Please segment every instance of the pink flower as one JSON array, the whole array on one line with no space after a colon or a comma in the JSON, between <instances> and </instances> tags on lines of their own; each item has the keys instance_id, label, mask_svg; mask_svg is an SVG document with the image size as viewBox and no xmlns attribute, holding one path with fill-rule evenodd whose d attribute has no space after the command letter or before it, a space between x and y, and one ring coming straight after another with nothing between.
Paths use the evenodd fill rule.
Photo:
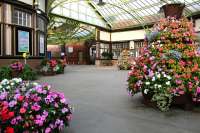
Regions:
<instances>
[{"instance_id":1,"label":"pink flower","mask_svg":"<svg viewBox=\"0 0 200 133\"><path fill-rule=\"evenodd\" d=\"M176 84L181 84L182 82L182 80L176 80L176 82L175 80Z\"/></svg>"},{"instance_id":2,"label":"pink flower","mask_svg":"<svg viewBox=\"0 0 200 133\"><path fill-rule=\"evenodd\" d=\"M33 104L35 105L31 106L31 109L35 111L39 111L41 107L42 106L37 105L39 104Z\"/></svg>"},{"instance_id":3,"label":"pink flower","mask_svg":"<svg viewBox=\"0 0 200 133\"><path fill-rule=\"evenodd\" d=\"M25 108L20 108L20 113L23 114L27 111L26 110Z\"/></svg>"}]
</instances>

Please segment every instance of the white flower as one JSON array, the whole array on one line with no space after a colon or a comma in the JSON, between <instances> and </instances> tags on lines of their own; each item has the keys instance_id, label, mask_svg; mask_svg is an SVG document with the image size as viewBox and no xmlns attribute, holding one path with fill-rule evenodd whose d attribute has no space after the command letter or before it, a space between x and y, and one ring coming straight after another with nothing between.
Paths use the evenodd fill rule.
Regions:
<instances>
[{"instance_id":1,"label":"white flower","mask_svg":"<svg viewBox=\"0 0 200 133\"><path fill-rule=\"evenodd\" d=\"M161 88L163 86L159 85L158 84L158 88Z\"/></svg>"},{"instance_id":2,"label":"white flower","mask_svg":"<svg viewBox=\"0 0 200 133\"><path fill-rule=\"evenodd\" d=\"M160 73L156 76L159 78L161 77Z\"/></svg>"},{"instance_id":3,"label":"white flower","mask_svg":"<svg viewBox=\"0 0 200 133\"><path fill-rule=\"evenodd\" d=\"M170 85L170 81L168 81L167 80L166 85Z\"/></svg>"},{"instance_id":4,"label":"white flower","mask_svg":"<svg viewBox=\"0 0 200 133\"><path fill-rule=\"evenodd\" d=\"M21 89L21 91L24 91L22 92L26 91L26 87L23 86Z\"/></svg>"},{"instance_id":5,"label":"white flower","mask_svg":"<svg viewBox=\"0 0 200 133\"><path fill-rule=\"evenodd\" d=\"M12 82L11 85L12 86L16 85Z\"/></svg>"},{"instance_id":6,"label":"white flower","mask_svg":"<svg viewBox=\"0 0 200 133\"><path fill-rule=\"evenodd\" d=\"M158 85L156 84L154 84L154 86L156 89Z\"/></svg>"},{"instance_id":7,"label":"white flower","mask_svg":"<svg viewBox=\"0 0 200 133\"><path fill-rule=\"evenodd\" d=\"M7 85L6 89L10 89L12 87L8 86Z\"/></svg>"},{"instance_id":8,"label":"white flower","mask_svg":"<svg viewBox=\"0 0 200 133\"><path fill-rule=\"evenodd\" d=\"M167 79L169 80L173 79L169 76L167 76Z\"/></svg>"},{"instance_id":9,"label":"white flower","mask_svg":"<svg viewBox=\"0 0 200 133\"><path fill-rule=\"evenodd\" d=\"M145 82L146 85L150 85L150 82Z\"/></svg>"},{"instance_id":10,"label":"white flower","mask_svg":"<svg viewBox=\"0 0 200 133\"><path fill-rule=\"evenodd\" d=\"M147 89L145 89L144 92L144 94L147 94L149 90Z\"/></svg>"},{"instance_id":11,"label":"white flower","mask_svg":"<svg viewBox=\"0 0 200 133\"><path fill-rule=\"evenodd\" d=\"M9 80L5 79L1 81L2 86L3 85L5 85L9 84Z\"/></svg>"},{"instance_id":12,"label":"white flower","mask_svg":"<svg viewBox=\"0 0 200 133\"><path fill-rule=\"evenodd\" d=\"M167 75L165 74L162 75L165 77L167 77Z\"/></svg>"},{"instance_id":13,"label":"white flower","mask_svg":"<svg viewBox=\"0 0 200 133\"><path fill-rule=\"evenodd\" d=\"M155 77L153 75L152 81L155 81Z\"/></svg>"},{"instance_id":14,"label":"white flower","mask_svg":"<svg viewBox=\"0 0 200 133\"><path fill-rule=\"evenodd\" d=\"M1 90L3 88L1 84L0 87Z\"/></svg>"}]
</instances>

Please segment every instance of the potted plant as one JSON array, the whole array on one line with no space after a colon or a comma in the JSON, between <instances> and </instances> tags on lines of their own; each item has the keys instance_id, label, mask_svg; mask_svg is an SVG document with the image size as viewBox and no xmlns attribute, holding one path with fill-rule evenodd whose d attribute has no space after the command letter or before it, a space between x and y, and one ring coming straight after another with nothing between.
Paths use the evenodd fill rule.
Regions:
<instances>
[{"instance_id":1,"label":"potted plant","mask_svg":"<svg viewBox=\"0 0 200 133\"><path fill-rule=\"evenodd\" d=\"M199 65L200 55L196 46L194 42L195 35L194 34L192 23L187 20L186 18L176 19L173 17L169 17L160 20L156 25L152 32L155 30L160 33L152 40L146 40L145 45L141 50L141 55L137 58L133 64L132 69L129 73L128 84L128 90L131 95L134 95L135 93L142 92L144 98L146 103L149 103L157 106L161 111L165 111L169 110L172 105L185 107L183 108L188 109L192 109L193 105L199 103L199 99L200 76L200 67Z\"/></svg>"},{"instance_id":2,"label":"potted plant","mask_svg":"<svg viewBox=\"0 0 200 133\"><path fill-rule=\"evenodd\" d=\"M101 64L104 66L112 66L112 61L113 53L107 52L103 52L102 55L103 59L101 60Z\"/></svg>"}]
</instances>

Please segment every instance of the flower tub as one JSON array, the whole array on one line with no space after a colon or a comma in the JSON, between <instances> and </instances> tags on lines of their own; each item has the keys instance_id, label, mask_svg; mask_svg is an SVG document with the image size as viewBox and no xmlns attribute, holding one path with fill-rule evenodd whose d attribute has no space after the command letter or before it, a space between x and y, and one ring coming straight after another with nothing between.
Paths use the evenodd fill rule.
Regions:
<instances>
[{"instance_id":1,"label":"flower tub","mask_svg":"<svg viewBox=\"0 0 200 133\"><path fill-rule=\"evenodd\" d=\"M40 71L42 75L47 76L52 76L56 74L64 74L64 71L65 65L62 61L54 59L52 59L50 60L46 59L41 62L41 67Z\"/></svg>"},{"instance_id":2,"label":"flower tub","mask_svg":"<svg viewBox=\"0 0 200 133\"><path fill-rule=\"evenodd\" d=\"M26 82L19 79L15 78L11 80L4 79L0 84L0 128L1 132L10 133L31 133L35 132L35 133L39 132L48 133L60 132L64 127L68 125L72 117L71 110L68 104L68 100L65 98L63 93L56 92L51 90L51 86L47 84L39 84L35 82Z\"/></svg>"},{"instance_id":3,"label":"flower tub","mask_svg":"<svg viewBox=\"0 0 200 133\"><path fill-rule=\"evenodd\" d=\"M146 103L152 103L158 107L161 111L165 111L169 110L172 105L181 106L188 110L188 109L192 109L193 105L200 102L200 53L198 48L195 44L195 36L192 23L185 18L177 19L173 17L169 17L160 20L154 27L151 32L147 36L145 42L145 46L141 49L139 57L135 59L133 64L132 69L129 73L128 84L128 90L131 95L134 95L135 93L142 92Z\"/></svg>"}]
</instances>

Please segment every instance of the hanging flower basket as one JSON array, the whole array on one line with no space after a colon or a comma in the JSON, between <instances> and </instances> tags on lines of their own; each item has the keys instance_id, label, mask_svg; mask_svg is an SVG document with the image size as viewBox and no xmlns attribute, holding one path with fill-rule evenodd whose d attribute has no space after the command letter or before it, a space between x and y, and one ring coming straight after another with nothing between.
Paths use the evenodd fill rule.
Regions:
<instances>
[{"instance_id":1,"label":"hanging flower basket","mask_svg":"<svg viewBox=\"0 0 200 133\"><path fill-rule=\"evenodd\" d=\"M174 4L167 4L163 6L162 7L163 11L164 9L164 13L166 18L169 17L174 17L178 19L181 18L183 11L183 10L185 6L184 4L180 3L176 3Z\"/></svg>"}]
</instances>

